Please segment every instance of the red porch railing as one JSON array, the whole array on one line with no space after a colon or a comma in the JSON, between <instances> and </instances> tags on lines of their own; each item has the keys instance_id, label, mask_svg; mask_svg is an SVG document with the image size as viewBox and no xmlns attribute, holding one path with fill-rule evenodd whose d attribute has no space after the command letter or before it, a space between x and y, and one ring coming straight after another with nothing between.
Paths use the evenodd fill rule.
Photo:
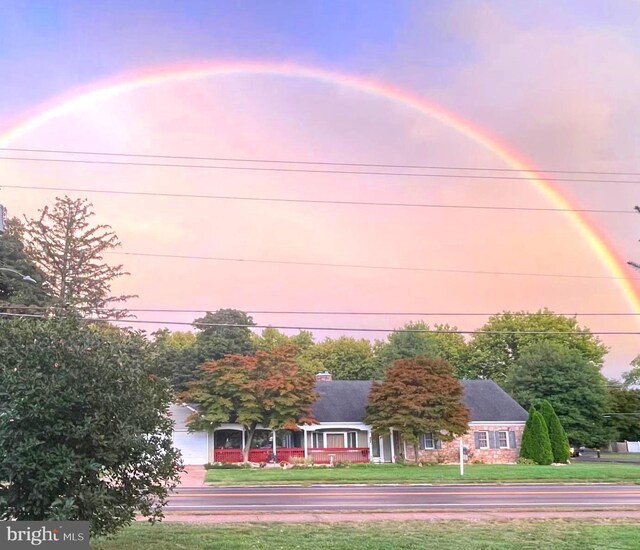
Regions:
<instances>
[{"instance_id":1,"label":"red porch railing","mask_svg":"<svg viewBox=\"0 0 640 550\"><path fill-rule=\"evenodd\" d=\"M215 462L224 462L235 463L242 462L242 449L215 449L214 451L214 458ZM292 457L304 457L304 449L300 448L277 448L276 459L278 462L287 461ZM262 448L260 449L251 449L249 453L249 461L256 463L267 462L271 456L273 452L272 448Z\"/></svg>"},{"instance_id":2,"label":"red porch railing","mask_svg":"<svg viewBox=\"0 0 640 550\"><path fill-rule=\"evenodd\" d=\"M335 463L341 461L348 461L354 463L366 463L370 461L369 448L308 448L308 456L317 464L326 464ZM242 462L242 449L215 449L214 454L214 458L215 462L220 462L237 463ZM286 461L293 457L300 458L304 457L304 448L277 448L277 462ZM261 449L251 449L249 453L249 461L257 463L268 461L273 452L271 448L265 448Z\"/></svg>"},{"instance_id":3,"label":"red porch railing","mask_svg":"<svg viewBox=\"0 0 640 550\"><path fill-rule=\"evenodd\" d=\"M328 464L332 462L347 461L354 463L366 463L370 461L368 448L310 448L308 451L308 456L312 458L315 464Z\"/></svg>"}]
</instances>

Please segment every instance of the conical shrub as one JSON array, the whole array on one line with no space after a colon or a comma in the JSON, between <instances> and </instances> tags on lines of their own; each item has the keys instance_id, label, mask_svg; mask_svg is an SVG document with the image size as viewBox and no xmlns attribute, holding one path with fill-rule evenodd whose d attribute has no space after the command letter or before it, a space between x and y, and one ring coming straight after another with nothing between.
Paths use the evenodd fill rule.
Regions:
<instances>
[{"instance_id":1,"label":"conical shrub","mask_svg":"<svg viewBox=\"0 0 640 550\"><path fill-rule=\"evenodd\" d=\"M538 464L545 465L550 465L553 461L553 455L548 430L544 418L536 409L532 407L522 436L521 453L522 458L527 458L534 461Z\"/></svg>"},{"instance_id":2,"label":"conical shrub","mask_svg":"<svg viewBox=\"0 0 640 550\"><path fill-rule=\"evenodd\" d=\"M570 454L569 440L560 420L550 402L546 400L541 402L540 412L545 420L548 429L554 463L565 463L568 461Z\"/></svg>"}]
</instances>

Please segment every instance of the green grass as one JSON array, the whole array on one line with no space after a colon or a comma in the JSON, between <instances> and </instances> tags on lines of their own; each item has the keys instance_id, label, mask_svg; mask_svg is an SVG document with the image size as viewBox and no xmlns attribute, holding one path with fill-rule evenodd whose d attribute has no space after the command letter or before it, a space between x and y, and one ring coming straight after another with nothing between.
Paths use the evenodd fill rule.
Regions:
<instances>
[{"instance_id":1,"label":"green grass","mask_svg":"<svg viewBox=\"0 0 640 550\"><path fill-rule=\"evenodd\" d=\"M464 477L460 477L458 465L437 465L420 467L405 465L353 465L346 468L305 468L284 470L280 469L219 469L207 471L206 482L218 485L288 484L339 483L449 483L472 482L614 482L640 483L640 465L631 464L589 463L576 463L564 466L510 465L466 465Z\"/></svg>"},{"instance_id":2,"label":"green grass","mask_svg":"<svg viewBox=\"0 0 640 550\"><path fill-rule=\"evenodd\" d=\"M133 525L113 539L92 542L91 547L95 550L186 550L354 550L421 550L434 547L440 550L465 548L506 550L519 549L638 549L640 539L640 526L631 522L555 521L523 521L478 523L456 521L436 523L414 521L408 522L281 524L208 525L187 524Z\"/></svg>"}]
</instances>

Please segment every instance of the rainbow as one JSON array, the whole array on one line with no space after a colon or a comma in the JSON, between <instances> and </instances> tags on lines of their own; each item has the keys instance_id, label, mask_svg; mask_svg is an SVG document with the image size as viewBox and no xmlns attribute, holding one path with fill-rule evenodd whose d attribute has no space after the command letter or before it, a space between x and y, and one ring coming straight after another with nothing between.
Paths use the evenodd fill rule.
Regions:
<instances>
[{"instance_id":1,"label":"rainbow","mask_svg":"<svg viewBox=\"0 0 640 550\"><path fill-rule=\"evenodd\" d=\"M345 86L363 93L393 101L440 122L490 151L511 167L520 171L543 196L555 207L562 209L576 208L569 197L553 184L540 176L527 160L485 131L475 126L470 122L419 96L390 84L336 72L292 64L280 64L233 62L171 67L125 75L114 80L79 89L68 95L40 107L6 132L0 133L0 147L7 147L13 142L46 123L83 107L89 107L104 100L141 89L162 84L239 74L246 75L267 75L316 80L339 86ZM569 211L562 213L582 236L606 270L614 279L632 311L640 313L640 293L632 283L626 263L620 258L593 222L581 213Z\"/></svg>"}]
</instances>

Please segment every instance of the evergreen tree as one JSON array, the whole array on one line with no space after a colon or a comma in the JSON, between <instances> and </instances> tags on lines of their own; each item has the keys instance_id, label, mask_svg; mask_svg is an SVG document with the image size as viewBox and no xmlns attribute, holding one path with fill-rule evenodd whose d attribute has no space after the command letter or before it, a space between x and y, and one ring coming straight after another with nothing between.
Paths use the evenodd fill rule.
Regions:
<instances>
[{"instance_id":1,"label":"evergreen tree","mask_svg":"<svg viewBox=\"0 0 640 550\"><path fill-rule=\"evenodd\" d=\"M520 456L524 458L527 458L541 465L550 465L553 461L553 457L549 435L547 426L543 417L534 407L531 407L526 425L523 433Z\"/></svg>"},{"instance_id":2,"label":"evergreen tree","mask_svg":"<svg viewBox=\"0 0 640 550\"><path fill-rule=\"evenodd\" d=\"M92 210L92 204L85 199L73 199L66 197L57 197L53 208L45 206L38 217L26 220L24 231L26 255L42 273L47 290L57 305L72 308L83 314L99 317L127 317L127 312L113 308L113 304L125 301L134 296L111 296L111 286L114 281L127 274L122 265L109 265L104 259L104 254L111 252L120 246L119 239L108 225L91 223L95 214Z\"/></svg>"},{"instance_id":3,"label":"evergreen tree","mask_svg":"<svg viewBox=\"0 0 640 550\"><path fill-rule=\"evenodd\" d=\"M568 437L553 407L549 401L543 400L540 407L540 412L545 420L548 429L554 462L559 463L566 463L570 455L570 449Z\"/></svg>"}]
</instances>

